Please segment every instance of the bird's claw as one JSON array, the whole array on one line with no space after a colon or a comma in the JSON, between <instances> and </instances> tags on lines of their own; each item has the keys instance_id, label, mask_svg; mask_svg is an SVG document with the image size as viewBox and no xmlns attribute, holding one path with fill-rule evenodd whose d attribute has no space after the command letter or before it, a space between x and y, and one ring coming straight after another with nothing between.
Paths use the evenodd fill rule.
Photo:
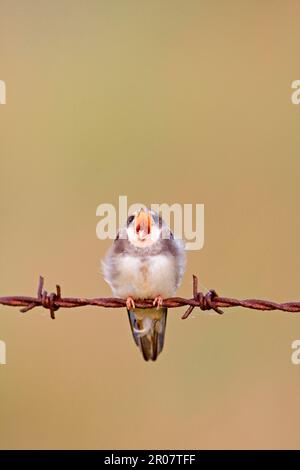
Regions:
<instances>
[{"instance_id":1,"label":"bird's claw","mask_svg":"<svg viewBox=\"0 0 300 470\"><path fill-rule=\"evenodd\" d=\"M163 303L163 297L160 295L158 295L153 301L153 306L157 306L157 309L161 308Z\"/></svg>"},{"instance_id":2,"label":"bird's claw","mask_svg":"<svg viewBox=\"0 0 300 470\"><path fill-rule=\"evenodd\" d=\"M135 305L134 300L132 297L127 297L126 302L126 306L128 310L130 310L135 309Z\"/></svg>"}]
</instances>

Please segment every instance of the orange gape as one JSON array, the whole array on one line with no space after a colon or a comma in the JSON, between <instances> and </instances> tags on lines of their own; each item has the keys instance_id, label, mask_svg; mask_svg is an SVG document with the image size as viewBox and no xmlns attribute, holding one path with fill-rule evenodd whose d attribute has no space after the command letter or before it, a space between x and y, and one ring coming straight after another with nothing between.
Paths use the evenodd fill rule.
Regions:
<instances>
[{"instance_id":1,"label":"orange gape","mask_svg":"<svg viewBox=\"0 0 300 470\"><path fill-rule=\"evenodd\" d=\"M146 234L150 234L151 228L151 217L150 215L145 213L145 211L141 210L136 219L136 226L135 228L137 233L139 233L141 231L145 233Z\"/></svg>"}]
</instances>

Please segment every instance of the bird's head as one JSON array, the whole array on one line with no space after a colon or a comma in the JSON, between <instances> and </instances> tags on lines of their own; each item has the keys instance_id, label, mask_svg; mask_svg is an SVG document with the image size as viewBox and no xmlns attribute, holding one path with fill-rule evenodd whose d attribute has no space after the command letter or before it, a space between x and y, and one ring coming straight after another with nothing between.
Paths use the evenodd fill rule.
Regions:
<instances>
[{"instance_id":1,"label":"bird's head","mask_svg":"<svg viewBox=\"0 0 300 470\"><path fill-rule=\"evenodd\" d=\"M163 222L161 218L153 211L146 209L142 208L136 212L128 217L127 222L127 232L128 240L135 246L141 248L150 246L159 240L162 236Z\"/></svg>"}]
</instances>

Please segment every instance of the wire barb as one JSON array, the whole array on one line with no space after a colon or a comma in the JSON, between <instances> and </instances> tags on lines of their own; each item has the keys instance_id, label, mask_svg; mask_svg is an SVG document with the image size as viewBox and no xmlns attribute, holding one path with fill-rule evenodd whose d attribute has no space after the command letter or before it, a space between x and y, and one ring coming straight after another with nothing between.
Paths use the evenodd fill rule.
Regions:
<instances>
[{"instance_id":1,"label":"wire barb","mask_svg":"<svg viewBox=\"0 0 300 470\"><path fill-rule=\"evenodd\" d=\"M193 298L189 299L178 297L174 297L163 300L162 306L169 308L188 306L187 311L183 314L182 319L188 318L196 306L203 310L213 310L219 314L223 314L221 308L240 307L258 310L272 311L277 310L292 313L300 313L300 301L292 302L278 303L267 300L248 299L242 300L217 296L216 290L211 290L205 294L198 292L198 278L193 275ZM56 292L48 294L44 287L44 278L40 275L38 287L37 297L14 296L6 297L0 297L0 304L8 306L22 307L21 312L25 313L35 308L40 306L50 311L50 317L55 320L55 312L60 308L71 308L87 306L92 306L108 308L121 308L126 306L126 300L119 298L95 298L91 299L85 298L74 298L68 297L62 298L60 285L56 285ZM153 299L136 299L135 304L136 308L153 308Z\"/></svg>"},{"instance_id":2,"label":"wire barb","mask_svg":"<svg viewBox=\"0 0 300 470\"><path fill-rule=\"evenodd\" d=\"M51 319L55 319L55 314L54 312L58 310L60 306L55 304L55 300L61 300L61 289L59 285L56 285L56 293L52 293L48 294L46 290L43 290L44 283L44 279L41 275L39 278L39 282L37 294L37 302L32 302L27 306L21 309L20 308L20 312L25 313L37 306L41 306L45 308L50 310L50 315Z\"/></svg>"},{"instance_id":3,"label":"wire barb","mask_svg":"<svg viewBox=\"0 0 300 470\"><path fill-rule=\"evenodd\" d=\"M208 291L205 295L201 292L198 292L198 278L193 274L193 294L195 301L199 303L199 308L204 311L205 310L213 310L219 314L225 313L214 303L214 299L218 296L215 290ZM190 305L186 311L181 318L186 319L192 312L195 307L194 305Z\"/></svg>"}]
</instances>

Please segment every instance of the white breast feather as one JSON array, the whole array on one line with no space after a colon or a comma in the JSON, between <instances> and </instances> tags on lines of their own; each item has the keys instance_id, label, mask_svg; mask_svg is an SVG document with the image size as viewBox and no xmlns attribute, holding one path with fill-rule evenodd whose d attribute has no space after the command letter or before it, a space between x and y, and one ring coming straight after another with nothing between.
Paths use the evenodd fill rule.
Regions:
<instances>
[{"instance_id":1,"label":"white breast feather","mask_svg":"<svg viewBox=\"0 0 300 470\"><path fill-rule=\"evenodd\" d=\"M173 257L160 254L161 255L150 256L144 260L138 257L130 256L121 256L114 260L116 270L118 274L113 279L109 272L109 267L107 264L104 268L105 279L111 286L114 295L123 298L130 296L134 298L154 298L160 294L163 298L171 297L174 293L176 289L176 277L174 261Z\"/></svg>"}]
</instances>

